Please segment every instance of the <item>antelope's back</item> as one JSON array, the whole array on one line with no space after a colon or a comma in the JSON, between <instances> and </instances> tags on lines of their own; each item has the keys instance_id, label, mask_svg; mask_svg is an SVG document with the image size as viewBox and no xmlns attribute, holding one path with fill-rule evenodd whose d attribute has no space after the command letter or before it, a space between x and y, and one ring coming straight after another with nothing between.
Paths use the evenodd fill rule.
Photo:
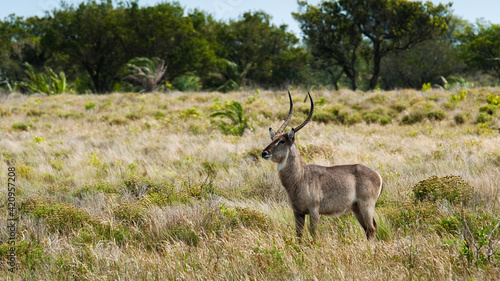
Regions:
<instances>
[{"instance_id":1,"label":"antelope's back","mask_svg":"<svg viewBox=\"0 0 500 281\"><path fill-rule=\"evenodd\" d=\"M361 164L345 165L339 165L327 167L315 165L306 165L310 171L311 176L317 179L317 184L321 185L324 194L334 192L340 196L344 195L345 196L351 197L350 194L359 199L378 198L381 190L382 180L379 174L371 169Z\"/></svg>"}]
</instances>

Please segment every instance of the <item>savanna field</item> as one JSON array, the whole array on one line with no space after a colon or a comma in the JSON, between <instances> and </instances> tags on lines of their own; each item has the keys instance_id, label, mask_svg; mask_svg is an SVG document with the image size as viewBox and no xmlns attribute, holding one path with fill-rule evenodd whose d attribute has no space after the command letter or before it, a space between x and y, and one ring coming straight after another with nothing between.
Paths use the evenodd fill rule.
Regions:
<instances>
[{"instance_id":1,"label":"savanna field","mask_svg":"<svg viewBox=\"0 0 500 281\"><path fill-rule=\"evenodd\" d=\"M315 110L312 121L298 133L296 143L305 162L324 165L361 163L380 173L385 186L376 206L377 240L367 242L364 231L351 213L337 217L321 217L316 241L306 232L302 242L295 237L294 218L278 176L276 164L260 158L261 151L270 143L268 127L277 128L287 116L289 106L286 91L244 91L225 94L204 92L183 93L179 92L146 94L118 93L103 95L0 95L0 153L1 194L0 231L1 279L10 280L421 280L500 280L500 134L498 128L500 113L500 87L444 90L430 89L426 91L406 90L365 92L314 90ZM15 167L17 221L16 247L16 274L8 273L7 182L9 167ZM305 90L293 89L294 115L288 129L303 122L309 111Z\"/></svg>"}]
</instances>

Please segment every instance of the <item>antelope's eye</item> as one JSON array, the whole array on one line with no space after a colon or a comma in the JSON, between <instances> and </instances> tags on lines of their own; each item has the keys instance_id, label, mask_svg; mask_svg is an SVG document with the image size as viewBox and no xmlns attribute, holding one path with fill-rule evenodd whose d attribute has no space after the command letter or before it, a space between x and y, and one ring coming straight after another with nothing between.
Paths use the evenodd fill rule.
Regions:
<instances>
[{"instance_id":1,"label":"antelope's eye","mask_svg":"<svg viewBox=\"0 0 500 281\"><path fill-rule=\"evenodd\" d=\"M282 139L281 139L277 141L276 146L280 145L283 141Z\"/></svg>"}]
</instances>

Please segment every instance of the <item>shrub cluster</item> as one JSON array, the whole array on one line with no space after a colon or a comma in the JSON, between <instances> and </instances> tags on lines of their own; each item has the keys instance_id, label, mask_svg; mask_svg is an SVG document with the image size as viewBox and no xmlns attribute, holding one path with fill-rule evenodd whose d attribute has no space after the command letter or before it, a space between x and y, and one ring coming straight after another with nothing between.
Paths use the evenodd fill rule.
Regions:
<instances>
[{"instance_id":1,"label":"shrub cluster","mask_svg":"<svg viewBox=\"0 0 500 281\"><path fill-rule=\"evenodd\" d=\"M474 192L474 188L470 184L463 180L460 176L449 175L442 177L433 176L418 183L412 188L415 199L421 202L426 201L435 202L444 199L455 205L463 203L466 204L471 200Z\"/></svg>"}]
</instances>

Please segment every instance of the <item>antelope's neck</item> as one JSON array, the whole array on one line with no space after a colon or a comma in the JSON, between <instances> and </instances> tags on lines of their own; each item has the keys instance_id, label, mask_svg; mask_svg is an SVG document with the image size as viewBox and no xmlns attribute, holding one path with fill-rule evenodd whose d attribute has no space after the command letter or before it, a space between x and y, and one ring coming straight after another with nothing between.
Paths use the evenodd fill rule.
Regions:
<instances>
[{"instance_id":1,"label":"antelope's neck","mask_svg":"<svg viewBox=\"0 0 500 281\"><path fill-rule=\"evenodd\" d=\"M278 164L278 170L279 176L283 186L284 186L288 193L295 191L297 187L303 179L304 171L304 165L300 158L300 155L298 149L294 143L289 150L286 157L284 161Z\"/></svg>"}]
</instances>

